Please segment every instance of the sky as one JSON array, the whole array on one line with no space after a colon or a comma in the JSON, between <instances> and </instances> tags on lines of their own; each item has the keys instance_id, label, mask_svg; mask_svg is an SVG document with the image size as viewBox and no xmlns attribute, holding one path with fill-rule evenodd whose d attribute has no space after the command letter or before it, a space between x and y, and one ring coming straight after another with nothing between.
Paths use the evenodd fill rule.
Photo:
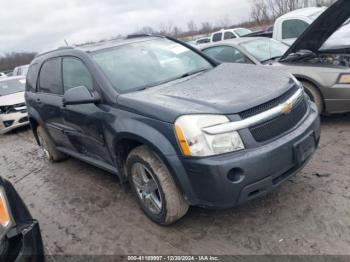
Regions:
<instances>
[{"instance_id":1,"label":"sky","mask_svg":"<svg viewBox=\"0 0 350 262\"><path fill-rule=\"evenodd\" d=\"M248 20L250 11L249 0L131 0L5 0L0 0L0 55L10 52L32 51L38 52L64 45L64 38L71 44L75 44L104 39L119 35L126 35L134 32L145 26L151 26L158 30L161 24L170 22L187 30L187 22L192 20L198 24L209 21L215 25L224 19L228 18L232 24Z\"/></svg>"}]
</instances>

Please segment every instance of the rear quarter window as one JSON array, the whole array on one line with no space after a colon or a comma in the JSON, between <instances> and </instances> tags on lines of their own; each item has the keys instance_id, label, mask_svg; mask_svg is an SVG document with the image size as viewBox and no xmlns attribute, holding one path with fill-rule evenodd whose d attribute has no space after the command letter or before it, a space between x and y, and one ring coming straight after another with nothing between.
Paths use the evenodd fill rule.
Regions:
<instances>
[{"instance_id":1,"label":"rear quarter window","mask_svg":"<svg viewBox=\"0 0 350 262\"><path fill-rule=\"evenodd\" d=\"M213 35L213 42L217 42L222 40L222 33L217 33Z\"/></svg>"},{"instance_id":2,"label":"rear quarter window","mask_svg":"<svg viewBox=\"0 0 350 262\"><path fill-rule=\"evenodd\" d=\"M26 82L26 91L29 92L35 92L36 88L37 72L37 70L38 64L34 64L29 67Z\"/></svg>"},{"instance_id":3,"label":"rear quarter window","mask_svg":"<svg viewBox=\"0 0 350 262\"><path fill-rule=\"evenodd\" d=\"M297 38L306 30L309 25L309 24L302 20L298 19L290 19L292 20L287 20L282 23L282 39L286 39Z\"/></svg>"}]
</instances>

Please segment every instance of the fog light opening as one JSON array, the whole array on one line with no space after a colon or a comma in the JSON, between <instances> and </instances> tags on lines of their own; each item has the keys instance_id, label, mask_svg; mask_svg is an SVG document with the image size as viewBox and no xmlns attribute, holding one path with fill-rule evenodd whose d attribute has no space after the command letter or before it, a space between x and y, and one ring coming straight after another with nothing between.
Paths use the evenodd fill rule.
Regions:
<instances>
[{"instance_id":1,"label":"fog light opening","mask_svg":"<svg viewBox=\"0 0 350 262\"><path fill-rule=\"evenodd\" d=\"M235 168L231 169L227 175L228 180L229 180L234 183L239 183L243 181L245 177L244 172L242 169L238 168Z\"/></svg>"}]
</instances>

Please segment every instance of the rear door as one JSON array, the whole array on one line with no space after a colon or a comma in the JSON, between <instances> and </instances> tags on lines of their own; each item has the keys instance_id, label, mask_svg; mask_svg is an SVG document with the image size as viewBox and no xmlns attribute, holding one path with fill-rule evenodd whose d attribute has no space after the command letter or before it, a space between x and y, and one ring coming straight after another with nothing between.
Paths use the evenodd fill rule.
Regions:
<instances>
[{"instance_id":1,"label":"rear door","mask_svg":"<svg viewBox=\"0 0 350 262\"><path fill-rule=\"evenodd\" d=\"M63 88L61 74L61 58L52 58L44 62L40 70L39 75L37 86L37 91L33 97L32 105L34 108L40 115L45 124L46 128L56 145L66 147L68 143L67 139L64 133L63 110L62 112L63 102Z\"/></svg>"}]
</instances>

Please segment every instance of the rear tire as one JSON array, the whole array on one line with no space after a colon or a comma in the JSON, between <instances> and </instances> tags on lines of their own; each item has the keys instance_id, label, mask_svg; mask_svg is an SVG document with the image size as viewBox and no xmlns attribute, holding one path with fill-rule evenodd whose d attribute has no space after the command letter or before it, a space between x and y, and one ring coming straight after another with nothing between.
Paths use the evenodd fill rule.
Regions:
<instances>
[{"instance_id":1,"label":"rear tire","mask_svg":"<svg viewBox=\"0 0 350 262\"><path fill-rule=\"evenodd\" d=\"M169 171L166 166L156 154L146 146L140 146L133 150L132 150L127 159L126 164L128 178L133 192L137 198L139 204L146 215L154 222L161 225L168 225L177 221L187 213L189 206L182 194L174 182Z\"/></svg>"},{"instance_id":2,"label":"rear tire","mask_svg":"<svg viewBox=\"0 0 350 262\"><path fill-rule=\"evenodd\" d=\"M309 82L301 81L301 82L305 89L305 91L310 98L316 105L320 115L321 114L322 114L324 110L324 102L321 94L315 86Z\"/></svg>"},{"instance_id":3,"label":"rear tire","mask_svg":"<svg viewBox=\"0 0 350 262\"><path fill-rule=\"evenodd\" d=\"M40 146L43 152L43 153L48 160L54 162L58 162L66 159L67 157L65 154L57 150L55 145L45 130L40 126L38 126L37 131L37 135L39 140Z\"/></svg>"}]
</instances>

